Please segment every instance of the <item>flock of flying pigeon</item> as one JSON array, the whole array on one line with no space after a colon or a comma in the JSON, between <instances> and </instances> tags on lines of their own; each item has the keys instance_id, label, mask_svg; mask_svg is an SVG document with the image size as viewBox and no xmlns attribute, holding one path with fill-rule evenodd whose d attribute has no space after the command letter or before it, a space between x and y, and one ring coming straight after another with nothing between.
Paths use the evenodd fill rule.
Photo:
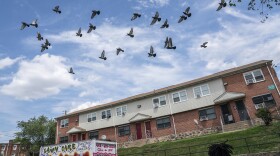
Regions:
<instances>
[{"instance_id":1,"label":"flock of flying pigeon","mask_svg":"<svg viewBox=\"0 0 280 156\"><path fill-rule=\"evenodd\" d=\"M180 23L187 19L191 17L190 8L188 6L180 17L178 21L178 23ZM176 49L176 46L173 45L171 37L166 37L164 48L169 49ZM29 24L25 22L22 22L22 25L20 29L21 30L25 29L27 27L34 26L32 27L38 28L37 18L36 20ZM149 25L153 25L157 22L161 22L161 18L158 12L157 11L153 17L152 16L152 21ZM48 49L51 44L48 40L49 39L45 39L45 42L41 44L41 52L42 52ZM227 3L226 4L225 0L221 0L219 4L219 6L216 11L220 10L224 7L226 7ZM148 53L148 57L156 57L153 46L150 47L150 52ZM141 13L133 13L131 20L131 21L136 20L136 19L141 17ZM96 15L100 15L101 12L98 10L92 10L91 19L93 19ZM89 28L87 32L87 33L91 33L92 31L96 29L97 28L93 24L89 23ZM59 7L60 6L56 6L52 9L56 14L61 14L62 12ZM168 28L169 26L167 18L163 24L162 24L160 28ZM100 57L98 58L105 60L108 58L105 55L105 50L103 50ZM76 31L76 36L81 37L83 36L81 26L78 31L77 33ZM40 33L41 32L37 32L37 37L38 41L40 41L44 40L44 39ZM133 29L132 27L127 35L128 36L132 38L134 37ZM116 48L116 54L119 56L120 52L124 52L124 50L120 48ZM204 48L208 47L205 45L209 42L205 42L199 47ZM68 73L75 74L72 67L71 67Z\"/></svg>"}]
</instances>

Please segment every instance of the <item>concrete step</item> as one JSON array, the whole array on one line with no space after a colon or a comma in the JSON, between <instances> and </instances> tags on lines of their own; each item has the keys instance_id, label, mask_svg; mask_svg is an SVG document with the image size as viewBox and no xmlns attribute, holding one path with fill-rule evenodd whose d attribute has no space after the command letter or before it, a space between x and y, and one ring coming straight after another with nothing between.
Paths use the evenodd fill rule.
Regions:
<instances>
[{"instance_id":1,"label":"concrete step","mask_svg":"<svg viewBox=\"0 0 280 156\"><path fill-rule=\"evenodd\" d=\"M242 121L235 123L228 124L223 126L224 132L234 131L237 130L246 129L251 127L251 123L250 120L245 120L247 121Z\"/></svg>"}]
</instances>

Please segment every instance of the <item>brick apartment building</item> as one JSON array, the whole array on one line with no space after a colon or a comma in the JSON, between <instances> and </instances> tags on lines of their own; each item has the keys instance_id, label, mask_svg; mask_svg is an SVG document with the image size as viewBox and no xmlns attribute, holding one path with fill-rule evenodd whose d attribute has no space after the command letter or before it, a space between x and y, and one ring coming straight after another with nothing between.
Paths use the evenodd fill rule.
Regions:
<instances>
[{"instance_id":1,"label":"brick apartment building","mask_svg":"<svg viewBox=\"0 0 280 156\"><path fill-rule=\"evenodd\" d=\"M0 156L24 156L28 155L26 153L26 149L18 143L14 143L13 140L9 140L9 143L0 143Z\"/></svg>"},{"instance_id":2,"label":"brick apartment building","mask_svg":"<svg viewBox=\"0 0 280 156\"><path fill-rule=\"evenodd\" d=\"M199 127L205 128L217 127L223 130L226 126L241 123L248 125L256 124L256 118L255 114L256 110L263 107L267 107L275 113L280 113L277 109L280 105L280 95L279 90L280 84L275 71L272 66L272 60L262 60L253 63L230 69L186 82L170 86L105 104L70 113L56 118L58 123L57 126L56 143L72 142L81 140L106 138L108 140L116 141L119 143L142 139L153 138L157 138L170 135L174 135L195 130Z\"/></svg>"}]
</instances>

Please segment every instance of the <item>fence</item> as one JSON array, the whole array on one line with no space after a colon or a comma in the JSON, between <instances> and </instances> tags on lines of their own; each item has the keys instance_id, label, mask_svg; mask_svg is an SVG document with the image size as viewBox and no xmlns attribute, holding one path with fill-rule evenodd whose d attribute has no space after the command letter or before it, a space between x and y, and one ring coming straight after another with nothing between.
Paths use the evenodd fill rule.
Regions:
<instances>
[{"instance_id":1,"label":"fence","mask_svg":"<svg viewBox=\"0 0 280 156\"><path fill-rule=\"evenodd\" d=\"M226 142L233 146L233 155L244 154L274 151L280 151L280 133L276 133L274 134L259 135L255 136L230 139ZM212 143L199 144L195 145L183 146L174 148L158 149L150 150L139 153L127 154L118 153L119 156L173 156L207 156L208 154L208 147L213 143L218 143L216 142L210 142ZM223 141L218 141L221 142Z\"/></svg>"}]
</instances>

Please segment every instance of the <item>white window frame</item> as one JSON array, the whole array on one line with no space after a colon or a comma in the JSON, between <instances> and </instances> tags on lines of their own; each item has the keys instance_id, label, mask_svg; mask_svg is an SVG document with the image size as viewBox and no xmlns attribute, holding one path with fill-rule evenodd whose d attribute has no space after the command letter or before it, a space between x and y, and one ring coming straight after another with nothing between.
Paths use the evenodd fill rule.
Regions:
<instances>
[{"instance_id":1,"label":"white window frame","mask_svg":"<svg viewBox=\"0 0 280 156\"><path fill-rule=\"evenodd\" d=\"M257 83L260 82L265 81L265 78L263 73L261 69L255 69L257 70L248 71L250 72L243 73L243 77L245 81L246 85L248 85L247 81L245 77L245 75L249 74L250 73L253 77L252 81L253 79L253 83ZM256 71L260 71L261 75L262 73L263 79L264 80L256 81L254 73Z\"/></svg>"},{"instance_id":2,"label":"white window frame","mask_svg":"<svg viewBox=\"0 0 280 156\"><path fill-rule=\"evenodd\" d=\"M155 108L154 99L158 99L159 103L158 107L163 107L167 105L166 95L162 95L164 96L159 96L152 99L153 107L154 108ZM163 97L164 97L165 101L165 105L161 105L160 102L160 98Z\"/></svg>"},{"instance_id":3,"label":"white window frame","mask_svg":"<svg viewBox=\"0 0 280 156\"><path fill-rule=\"evenodd\" d=\"M13 145L13 150L16 150L17 149L17 145Z\"/></svg>"},{"instance_id":4,"label":"white window frame","mask_svg":"<svg viewBox=\"0 0 280 156\"><path fill-rule=\"evenodd\" d=\"M179 103L185 101L189 100L188 99L187 95L187 91L186 90L182 90L177 92L172 93L172 99L173 103ZM181 92L185 92L186 95L186 99L185 100L181 100L180 92L181 94ZM174 101L174 94L177 94L175 93L179 94L179 101L175 102Z\"/></svg>"},{"instance_id":5,"label":"white window frame","mask_svg":"<svg viewBox=\"0 0 280 156\"><path fill-rule=\"evenodd\" d=\"M63 119L60 121L60 128L64 128L69 126L69 119L68 118L67 119ZM67 123L67 126L66 126L66 123ZM66 122L66 121L68 121Z\"/></svg>"},{"instance_id":6,"label":"white window frame","mask_svg":"<svg viewBox=\"0 0 280 156\"><path fill-rule=\"evenodd\" d=\"M98 113L95 112L87 114L87 122L93 122L97 120L97 114ZM94 120L92 120L92 118L95 116L96 119ZM88 121L89 117L90 119L91 117L91 121Z\"/></svg>"},{"instance_id":7,"label":"white window frame","mask_svg":"<svg viewBox=\"0 0 280 156\"><path fill-rule=\"evenodd\" d=\"M195 93L195 88L199 88L200 92L200 97L211 95L210 88L208 84L204 84L202 85L201 85L193 87L193 90L194 98L198 98L197 97ZM206 86L205 85L207 86L209 94L203 94L202 90L202 86Z\"/></svg>"},{"instance_id":8,"label":"white window frame","mask_svg":"<svg viewBox=\"0 0 280 156\"><path fill-rule=\"evenodd\" d=\"M112 117L112 113L111 109L106 109L108 110L102 110L100 114L101 116L101 120L107 119L113 118ZM102 118L102 112L104 112L105 111L106 118ZM110 113L111 117L109 118L108 117L107 111L110 110Z\"/></svg>"},{"instance_id":9,"label":"white window frame","mask_svg":"<svg viewBox=\"0 0 280 156\"><path fill-rule=\"evenodd\" d=\"M116 116L121 116L125 115L127 112L127 105L123 105L123 106L116 107ZM118 115L118 110L117 112L118 108L120 108L120 114ZM124 108L125 106L125 110L124 112ZM124 113L124 114L123 115L123 113Z\"/></svg>"}]
</instances>

